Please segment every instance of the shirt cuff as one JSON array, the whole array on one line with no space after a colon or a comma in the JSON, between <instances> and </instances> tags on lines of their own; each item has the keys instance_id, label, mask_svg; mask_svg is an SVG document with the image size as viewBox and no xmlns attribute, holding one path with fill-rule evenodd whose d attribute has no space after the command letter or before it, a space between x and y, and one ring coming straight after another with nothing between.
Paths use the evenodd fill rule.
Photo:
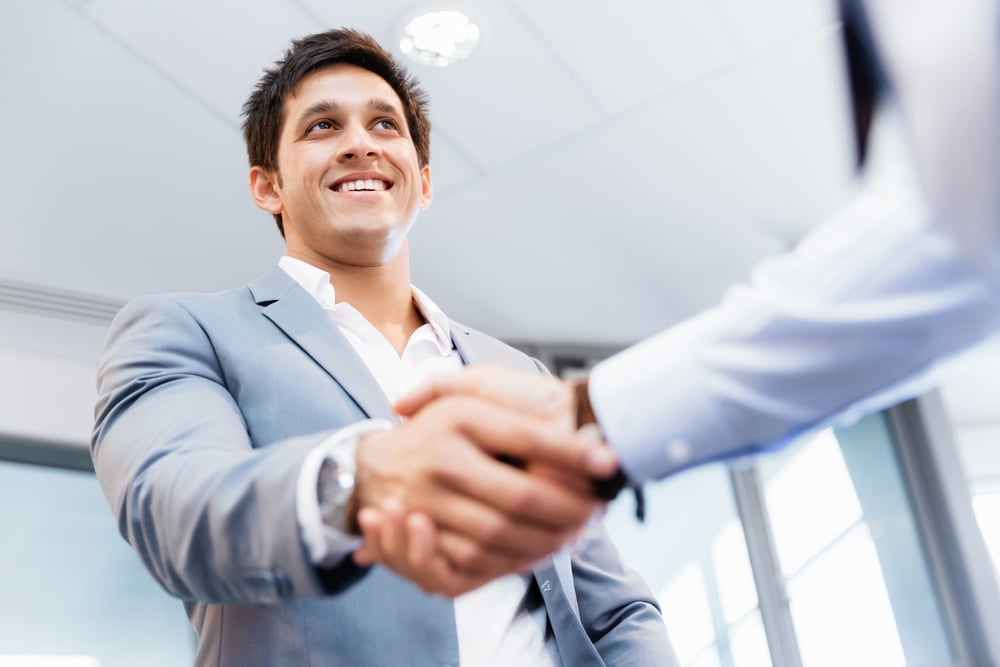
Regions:
<instances>
[{"instance_id":1,"label":"shirt cuff","mask_svg":"<svg viewBox=\"0 0 1000 667\"><path fill-rule=\"evenodd\" d=\"M297 484L297 517L303 541L313 564L319 566L332 566L361 545L361 538L328 527L322 520L317 493L318 476L323 460L331 450L342 443L369 433L392 428L393 423L386 420L365 420L340 430L327 437L309 452L303 462Z\"/></svg>"}]
</instances>

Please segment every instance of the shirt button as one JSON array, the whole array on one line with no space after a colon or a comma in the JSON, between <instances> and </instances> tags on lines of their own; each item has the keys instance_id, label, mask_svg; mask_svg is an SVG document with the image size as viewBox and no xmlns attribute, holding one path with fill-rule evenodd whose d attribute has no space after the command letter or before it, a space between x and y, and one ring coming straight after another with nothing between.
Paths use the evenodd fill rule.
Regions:
<instances>
[{"instance_id":1,"label":"shirt button","mask_svg":"<svg viewBox=\"0 0 1000 667\"><path fill-rule=\"evenodd\" d=\"M677 439L669 442L666 447L665 452L668 460L673 464L683 464L689 461L692 457L692 450L690 444L683 440Z\"/></svg>"}]
</instances>

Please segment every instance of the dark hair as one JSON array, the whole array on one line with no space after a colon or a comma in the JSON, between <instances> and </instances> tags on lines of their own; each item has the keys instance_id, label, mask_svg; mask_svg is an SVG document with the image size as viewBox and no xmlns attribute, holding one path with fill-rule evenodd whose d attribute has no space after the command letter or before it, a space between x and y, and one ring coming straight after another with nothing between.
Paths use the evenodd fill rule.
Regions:
<instances>
[{"instance_id":1,"label":"dark hair","mask_svg":"<svg viewBox=\"0 0 1000 667\"><path fill-rule=\"evenodd\" d=\"M427 117L427 96L413 77L395 61L393 57L370 36L352 29L335 29L294 40L282 59L276 62L274 67L266 70L243 107L243 133L250 165L260 167L276 173L279 140L282 128L284 103L288 95L301 80L318 69L337 64L348 64L357 66L377 74L387 82L400 98L408 127L421 168L429 163L430 152L430 123ZM283 223L280 214L274 214L280 233L284 236Z\"/></svg>"}]
</instances>

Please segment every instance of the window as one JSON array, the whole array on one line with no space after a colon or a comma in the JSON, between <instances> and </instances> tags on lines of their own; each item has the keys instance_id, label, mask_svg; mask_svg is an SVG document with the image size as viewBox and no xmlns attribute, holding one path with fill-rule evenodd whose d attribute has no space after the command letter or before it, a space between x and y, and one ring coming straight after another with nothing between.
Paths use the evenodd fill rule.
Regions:
<instances>
[{"instance_id":1,"label":"window","mask_svg":"<svg viewBox=\"0 0 1000 667\"><path fill-rule=\"evenodd\" d=\"M884 667L953 664L954 657L927 561L888 431L881 416L873 415L848 428L821 432L807 443L772 457L762 457L759 462L767 508L803 667L838 667L845 664Z\"/></svg>"},{"instance_id":2,"label":"window","mask_svg":"<svg viewBox=\"0 0 1000 667\"><path fill-rule=\"evenodd\" d=\"M764 667L772 664L773 642L785 642L781 652L805 667L925 667L956 664L957 660L942 605L889 430L882 415L873 415L848 428L820 432L808 441L775 454L758 457L745 472L735 472L722 464L691 470L647 488L648 524L634 522L630 497L613 502L605 520L626 561L640 571L657 594L682 667ZM778 613L788 619L789 635L767 625L757 590L777 591ZM752 483L760 500L757 506L734 493L733 480L742 475ZM766 546L773 568L762 566L749 557L747 536ZM750 512L756 518L747 524L740 520ZM766 534L744 535L744 530L759 530Z\"/></svg>"},{"instance_id":3,"label":"window","mask_svg":"<svg viewBox=\"0 0 1000 667\"><path fill-rule=\"evenodd\" d=\"M974 486L972 490L972 502L975 515L993 562L995 572L1000 579L1000 478L994 482L989 484L984 483Z\"/></svg>"},{"instance_id":4,"label":"window","mask_svg":"<svg viewBox=\"0 0 1000 667\"><path fill-rule=\"evenodd\" d=\"M637 524L632 513L631 498L621 498L611 505L606 520L612 538L628 562L641 572L659 600L679 659L684 667L769 667L771 661L760 613L754 579L733 495L728 468L720 464L687 472L667 482L650 485L646 490L649 517L646 524Z\"/></svg>"},{"instance_id":5,"label":"window","mask_svg":"<svg viewBox=\"0 0 1000 667\"><path fill-rule=\"evenodd\" d=\"M0 566L4 573L1 596L4 622L0 624L0 665L15 664L42 667L172 667L193 662L194 637L180 602L163 592L142 567L138 558L118 535L112 515L92 473L0 462L0 528L4 535L4 547L0 552ZM39 656L31 659L10 656Z\"/></svg>"}]
</instances>

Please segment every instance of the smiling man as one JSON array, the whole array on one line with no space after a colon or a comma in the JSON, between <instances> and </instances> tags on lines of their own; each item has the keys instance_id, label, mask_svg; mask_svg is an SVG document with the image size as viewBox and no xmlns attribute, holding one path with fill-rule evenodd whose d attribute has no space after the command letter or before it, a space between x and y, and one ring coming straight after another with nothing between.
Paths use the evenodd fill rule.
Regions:
<instances>
[{"instance_id":1,"label":"smiling man","mask_svg":"<svg viewBox=\"0 0 1000 667\"><path fill-rule=\"evenodd\" d=\"M98 378L99 394L92 448L95 469L124 536L162 587L182 600L199 639L195 664L241 666L364 665L675 665L658 607L643 583L623 567L598 522L592 521L574 545L539 563L537 553L564 545L599 504L590 493L589 477L610 474L615 462L599 445L583 440L558 416L519 414L472 396L438 401L403 423L396 420L391 402L433 373L484 362L539 372L537 363L502 343L452 321L410 282L407 234L432 197L426 100L414 81L371 38L351 30L336 30L299 39L273 69L267 70L245 105L244 134L250 161L250 192L258 206L273 215L287 244L287 257L247 287L213 294L178 294L139 298L124 308L113 323ZM486 582L496 569L527 572L503 577L452 600L430 596L382 566L359 567L357 512L397 500L451 530L452 572L435 588L454 595ZM554 510L543 520L532 516L540 503ZM561 415L566 406L552 405L551 415Z\"/></svg>"}]
</instances>

